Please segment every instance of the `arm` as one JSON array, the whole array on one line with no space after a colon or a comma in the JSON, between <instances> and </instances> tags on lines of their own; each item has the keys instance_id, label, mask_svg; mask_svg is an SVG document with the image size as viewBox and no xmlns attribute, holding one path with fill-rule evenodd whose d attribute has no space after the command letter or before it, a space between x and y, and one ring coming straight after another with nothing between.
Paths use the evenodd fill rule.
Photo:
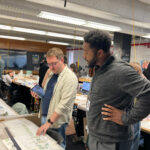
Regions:
<instances>
[{"instance_id":1,"label":"arm","mask_svg":"<svg viewBox=\"0 0 150 150\"><path fill-rule=\"evenodd\" d=\"M10 76L8 74L6 77L7 82L10 84L12 83L12 80Z\"/></svg>"},{"instance_id":2,"label":"arm","mask_svg":"<svg viewBox=\"0 0 150 150\"><path fill-rule=\"evenodd\" d=\"M138 105L136 103L135 107L134 107L129 111L125 112L112 106L105 104L103 105L106 107L102 107L102 114L106 116L108 117L104 117L103 120L107 120L112 121L120 125L127 125L132 124L136 122L140 121L147 116L150 112L150 107L149 109L150 101L149 104L145 101L145 104L143 99L143 102L144 106L143 104L142 106L140 101L137 101ZM147 99L145 96L146 100L150 99L149 98L149 94L150 94L149 92Z\"/></svg>"},{"instance_id":3,"label":"arm","mask_svg":"<svg viewBox=\"0 0 150 150\"><path fill-rule=\"evenodd\" d=\"M147 92L139 96L138 97L137 101L134 107L129 111L123 113L121 117L123 124L126 125L132 124L142 120L143 119L150 113L150 91L147 91Z\"/></svg>"},{"instance_id":4,"label":"arm","mask_svg":"<svg viewBox=\"0 0 150 150\"><path fill-rule=\"evenodd\" d=\"M49 74L52 72L50 71L52 70L48 69L43 79L42 84L42 88L44 88L45 84Z\"/></svg>"},{"instance_id":5,"label":"arm","mask_svg":"<svg viewBox=\"0 0 150 150\"><path fill-rule=\"evenodd\" d=\"M150 82L147 80L142 78L139 74L135 73L131 70L130 72L130 69L123 78L123 79L120 85L121 89L133 96L134 98L137 97L137 100L134 106L131 110L127 111L122 114L121 119L124 125L127 125L135 123L142 120L144 118L150 113ZM125 75L125 72L124 73Z\"/></svg>"},{"instance_id":6,"label":"arm","mask_svg":"<svg viewBox=\"0 0 150 150\"><path fill-rule=\"evenodd\" d=\"M77 90L78 81L76 77L75 78L67 79L65 80L64 85L61 91L61 99L55 110L55 112L57 112L59 114L67 114L71 112L73 107L74 102Z\"/></svg>"},{"instance_id":7,"label":"arm","mask_svg":"<svg viewBox=\"0 0 150 150\"><path fill-rule=\"evenodd\" d=\"M135 71L129 68L127 69L129 70L124 69L120 75L119 75L120 77L118 81L120 85L120 88L125 92L133 96L133 97L137 97L137 101L135 105L130 111L124 112L123 111L113 107L109 105L104 105L106 106L102 108L103 111L107 111L106 112L102 112L102 114L108 116L108 117L103 120L110 120L115 122L119 124L127 125L135 123L141 120L147 116L150 112L150 83L148 80L144 79L136 73L135 72Z\"/></svg>"},{"instance_id":8,"label":"arm","mask_svg":"<svg viewBox=\"0 0 150 150\"><path fill-rule=\"evenodd\" d=\"M75 98L77 87L78 82L77 79L74 79L74 81L70 81L68 78L64 83L64 85L61 92L62 93L61 96L60 102L58 104L57 109L56 107L55 111L50 117L51 122L53 122L53 123L57 121L61 115L69 113L72 109L73 103L74 103L73 98ZM48 122L47 122L38 129L36 134L39 135L41 135L42 131L44 136L48 128L50 128L52 124Z\"/></svg>"},{"instance_id":9,"label":"arm","mask_svg":"<svg viewBox=\"0 0 150 150\"><path fill-rule=\"evenodd\" d=\"M41 135L42 131L44 136L45 135L48 128L50 128L52 124L48 122L45 123L45 124L40 127L37 131L36 135L39 135L37 136ZM51 122L55 123L53 122L57 121L57 119L61 116L57 113L55 111L51 116L50 118Z\"/></svg>"},{"instance_id":10,"label":"arm","mask_svg":"<svg viewBox=\"0 0 150 150\"><path fill-rule=\"evenodd\" d=\"M32 91L31 92L31 96L37 99L40 97L37 95L38 94Z\"/></svg>"}]
</instances>

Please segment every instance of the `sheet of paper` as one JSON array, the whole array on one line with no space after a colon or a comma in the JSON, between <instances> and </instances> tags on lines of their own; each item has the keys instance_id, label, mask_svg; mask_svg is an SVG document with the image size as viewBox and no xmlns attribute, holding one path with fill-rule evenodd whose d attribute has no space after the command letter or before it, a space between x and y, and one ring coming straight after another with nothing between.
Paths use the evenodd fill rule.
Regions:
<instances>
[{"instance_id":1,"label":"sheet of paper","mask_svg":"<svg viewBox=\"0 0 150 150\"><path fill-rule=\"evenodd\" d=\"M3 140L2 139L3 144L7 147L8 150L15 150L14 144L13 143L10 138L8 138Z\"/></svg>"},{"instance_id":2,"label":"sheet of paper","mask_svg":"<svg viewBox=\"0 0 150 150\"><path fill-rule=\"evenodd\" d=\"M22 150L60 150L60 149L56 143L53 143L49 142L49 141L46 136L19 136L21 137L16 137L15 139L20 146L21 146Z\"/></svg>"},{"instance_id":3,"label":"sheet of paper","mask_svg":"<svg viewBox=\"0 0 150 150\"><path fill-rule=\"evenodd\" d=\"M141 123L141 127L144 128L149 129L150 131L150 120L146 119L144 119Z\"/></svg>"},{"instance_id":4,"label":"sheet of paper","mask_svg":"<svg viewBox=\"0 0 150 150\"><path fill-rule=\"evenodd\" d=\"M83 100L87 100L87 95L78 95L77 94L76 99Z\"/></svg>"},{"instance_id":5,"label":"sheet of paper","mask_svg":"<svg viewBox=\"0 0 150 150\"><path fill-rule=\"evenodd\" d=\"M21 148L23 150L63 150L57 143L57 142L47 135L43 136L44 135L38 136L36 136L36 132L38 128L35 124L31 123L29 120L23 119L14 119L16 120L11 120L3 122L4 126L7 126L9 130L18 144ZM12 150L13 145L10 139L8 137L2 140L2 141L5 146L6 146L8 150Z\"/></svg>"}]
</instances>

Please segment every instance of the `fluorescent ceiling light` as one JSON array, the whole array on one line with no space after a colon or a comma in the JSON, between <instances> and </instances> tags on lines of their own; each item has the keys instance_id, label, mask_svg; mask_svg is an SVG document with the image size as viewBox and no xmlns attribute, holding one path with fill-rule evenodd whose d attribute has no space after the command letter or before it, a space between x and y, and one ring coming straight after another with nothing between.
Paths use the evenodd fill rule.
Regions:
<instances>
[{"instance_id":1,"label":"fluorescent ceiling light","mask_svg":"<svg viewBox=\"0 0 150 150\"><path fill-rule=\"evenodd\" d=\"M83 40L83 37L70 35L57 33L52 32L48 32L39 30L35 30L26 28L14 27L12 27L12 30L22 32L30 33L44 35L55 37L67 38L68 39Z\"/></svg>"},{"instance_id":2,"label":"fluorescent ceiling light","mask_svg":"<svg viewBox=\"0 0 150 150\"><path fill-rule=\"evenodd\" d=\"M10 26L4 25L0 25L0 29L7 30L11 30L13 28Z\"/></svg>"},{"instance_id":3,"label":"fluorescent ceiling light","mask_svg":"<svg viewBox=\"0 0 150 150\"><path fill-rule=\"evenodd\" d=\"M66 16L53 13L45 12L46 11L41 11L39 15L38 16L42 18L53 20L66 23L78 25L82 25L86 24L86 21L85 20L72 17L70 17Z\"/></svg>"},{"instance_id":4,"label":"fluorescent ceiling light","mask_svg":"<svg viewBox=\"0 0 150 150\"><path fill-rule=\"evenodd\" d=\"M58 33L52 32L50 32L38 30L31 29L18 27L14 27L8 26L0 25L0 30L2 28L6 30L11 30L21 32L29 33L34 34L45 35L46 36L57 37L70 39L81 40L83 40L83 38L84 37L71 35Z\"/></svg>"},{"instance_id":5,"label":"fluorescent ceiling light","mask_svg":"<svg viewBox=\"0 0 150 150\"><path fill-rule=\"evenodd\" d=\"M70 35L57 33L52 32L48 32L47 35L55 37L65 38L69 39L82 40L83 40L83 37Z\"/></svg>"},{"instance_id":6,"label":"fluorescent ceiling light","mask_svg":"<svg viewBox=\"0 0 150 150\"><path fill-rule=\"evenodd\" d=\"M12 39L19 40L25 40L25 38L20 37L10 36L0 35L0 38Z\"/></svg>"},{"instance_id":7,"label":"fluorescent ceiling light","mask_svg":"<svg viewBox=\"0 0 150 150\"><path fill-rule=\"evenodd\" d=\"M88 21L88 23L82 26L84 26L92 28L104 30L111 31L119 31L122 29L120 27L109 25L99 23L93 22Z\"/></svg>"},{"instance_id":8,"label":"fluorescent ceiling light","mask_svg":"<svg viewBox=\"0 0 150 150\"><path fill-rule=\"evenodd\" d=\"M53 13L43 11L42 10L38 16L39 17L43 18L57 21L67 23L78 25L92 28L104 30L111 31L119 31L122 29L119 27L110 25L98 23L99 22L93 22L81 19L70 17L66 16Z\"/></svg>"},{"instance_id":9,"label":"fluorescent ceiling light","mask_svg":"<svg viewBox=\"0 0 150 150\"><path fill-rule=\"evenodd\" d=\"M25 28L17 27L12 27L12 30L22 32L31 33L35 34L46 35L47 32L45 31L37 30Z\"/></svg>"},{"instance_id":10,"label":"fluorescent ceiling light","mask_svg":"<svg viewBox=\"0 0 150 150\"><path fill-rule=\"evenodd\" d=\"M69 45L69 43L59 42L53 41L49 41L48 43L61 45Z\"/></svg>"},{"instance_id":11,"label":"fluorescent ceiling light","mask_svg":"<svg viewBox=\"0 0 150 150\"><path fill-rule=\"evenodd\" d=\"M141 37L147 38L150 38L150 34L148 34L146 35Z\"/></svg>"},{"instance_id":12,"label":"fluorescent ceiling light","mask_svg":"<svg viewBox=\"0 0 150 150\"><path fill-rule=\"evenodd\" d=\"M72 39L79 40L83 41L83 37L77 36L74 37L73 35L74 38Z\"/></svg>"}]
</instances>

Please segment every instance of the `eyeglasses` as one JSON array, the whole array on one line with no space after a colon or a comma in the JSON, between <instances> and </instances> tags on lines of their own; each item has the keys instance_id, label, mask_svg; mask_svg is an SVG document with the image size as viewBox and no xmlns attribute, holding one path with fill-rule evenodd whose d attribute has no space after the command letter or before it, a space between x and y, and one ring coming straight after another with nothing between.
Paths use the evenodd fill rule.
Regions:
<instances>
[{"instance_id":1,"label":"eyeglasses","mask_svg":"<svg viewBox=\"0 0 150 150\"><path fill-rule=\"evenodd\" d=\"M48 64L49 67L54 66L56 66L58 62L57 60L57 62L49 63Z\"/></svg>"}]
</instances>

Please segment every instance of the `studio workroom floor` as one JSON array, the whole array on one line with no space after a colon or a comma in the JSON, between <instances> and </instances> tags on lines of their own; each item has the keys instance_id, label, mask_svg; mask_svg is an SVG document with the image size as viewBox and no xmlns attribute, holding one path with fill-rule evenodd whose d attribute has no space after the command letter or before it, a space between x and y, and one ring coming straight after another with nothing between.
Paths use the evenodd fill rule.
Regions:
<instances>
[{"instance_id":1,"label":"studio workroom floor","mask_svg":"<svg viewBox=\"0 0 150 150\"><path fill-rule=\"evenodd\" d=\"M74 141L74 139L73 135L68 135L66 141L67 139L66 143L67 142L66 150L85 150L85 144L81 141Z\"/></svg>"}]
</instances>

